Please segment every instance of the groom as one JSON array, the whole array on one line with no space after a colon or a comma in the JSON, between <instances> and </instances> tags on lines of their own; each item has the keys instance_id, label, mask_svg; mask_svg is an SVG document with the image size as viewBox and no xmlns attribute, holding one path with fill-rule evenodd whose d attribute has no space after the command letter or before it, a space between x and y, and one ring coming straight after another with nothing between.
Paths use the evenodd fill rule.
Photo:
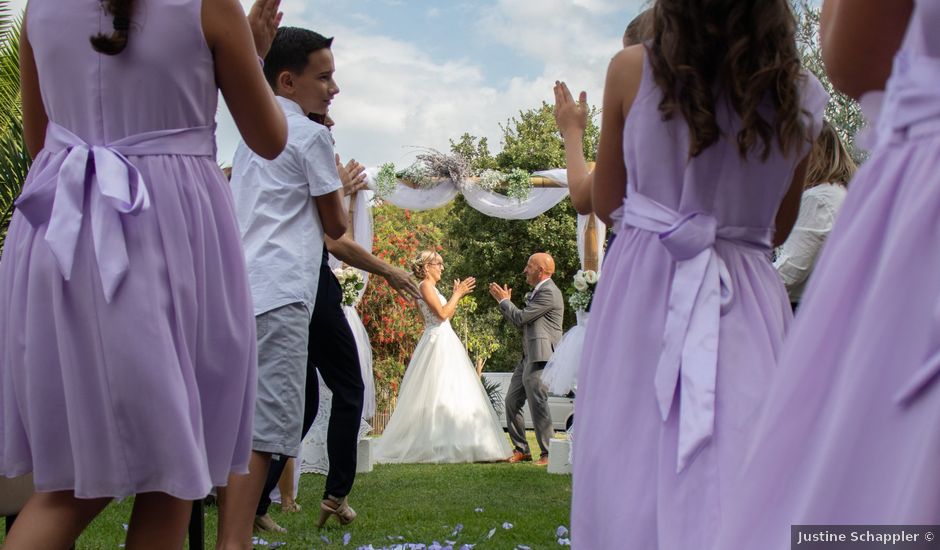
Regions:
<instances>
[{"instance_id":1,"label":"groom","mask_svg":"<svg viewBox=\"0 0 940 550\"><path fill-rule=\"evenodd\" d=\"M547 402L547 390L541 379L541 373L562 336L562 322L564 307L562 293L550 278L556 269L553 258L548 253L536 253L530 257L523 272L529 285L535 288L527 294L524 307L520 310L511 301L511 289L492 282L489 287L490 294L498 301L503 316L523 331L523 356L515 369L505 401L509 435L514 447L513 456L508 460L512 463L533 460L526 439L522 406L528 401L541 454L535 464L542 466L548 463L549 442L553 434L553 427Z\"/></svg>"}]
</instances>

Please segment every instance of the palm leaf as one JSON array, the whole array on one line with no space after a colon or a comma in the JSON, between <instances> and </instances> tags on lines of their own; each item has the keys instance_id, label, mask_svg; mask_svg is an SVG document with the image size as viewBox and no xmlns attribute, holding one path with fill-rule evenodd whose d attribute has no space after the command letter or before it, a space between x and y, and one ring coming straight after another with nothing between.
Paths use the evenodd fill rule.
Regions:
<instances>
[{"instance_id":1,"label":"palm leaf","mask_svg":"<svg viewBox=\"0 0 940 550\"><path fill-rule=\"evenodd\" d=\"M22 16L13 18L8 0L0 0L0 250L1 252L14 206L14 201L20 193L31 163L23 137L23 127L20 100L19 45Z\"/></svg>"},{"instance_id":2,"label":"palm leaf","mask_svg":"<svg viewBox=\"0 0 940 550\"><path fill-rule=\"evenodd\" d=\"M497 381L488 379L484 377L480 379L492 407L498 413L502 412L504 408L504 402L502 394L501 384Z\"/></svg>"}]
</instances>

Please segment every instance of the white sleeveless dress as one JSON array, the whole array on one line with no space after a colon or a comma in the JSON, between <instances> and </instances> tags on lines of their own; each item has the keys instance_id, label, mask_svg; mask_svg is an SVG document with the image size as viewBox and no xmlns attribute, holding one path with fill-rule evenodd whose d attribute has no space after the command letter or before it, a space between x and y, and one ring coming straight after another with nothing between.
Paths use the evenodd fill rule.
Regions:
<instances>
[{"instance_id":1,"label":"white sleeveless dress","mask_svg":"<svg viewBox=\"0 0 940 550\"><path fill-rule=\"evenodd\" d=\"M419 306L426 323L425 331L417 345L400 387L397 406L382 436L377 440L374 452L375 461L379 463L446 463L498 461L510 457L511 449L474 367L463 345L448 321L441 321L423 301L418 301ZM445 297L438 293L441 304L446 303Z\"/></svg>"}]
</instances>

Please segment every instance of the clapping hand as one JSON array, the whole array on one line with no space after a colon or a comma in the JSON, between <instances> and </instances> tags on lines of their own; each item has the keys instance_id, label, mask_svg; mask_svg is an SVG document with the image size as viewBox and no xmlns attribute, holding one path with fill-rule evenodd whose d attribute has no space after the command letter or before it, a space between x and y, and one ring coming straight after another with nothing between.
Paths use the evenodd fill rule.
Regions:
<instances>
[{"instance_id":1,"label":"clapping hand","mask_svg":"<svg viewBox=\"0 0 940 550\"><path fill-rule=\"evenodd\" d=\"M353 159L348 162L344 166L341 161L340 156L336 154L335 159L336 167L342 183L344 195L349 196L367 187L365 169L360 163Z\"/></svg>"},{"instance_id":2,"label":"clapping hand","mask_svg":"<svg viewBox=\"0 0 940 550\"><path fill-rule=\"evenodd\" d=\"M283 13L278 11L281 0L255 0L247 16L254 40L256 51L259 57L264 58L268 52L274 39L278 27L282 19Z\"/></svg>"},{"instance_id":3,"label":"clapping hand","mask_svg":"<svg viewBox=\"0 0 940 550\"><path fill-rule=\"evenodd\" d=\"M508 285L501 286L495 283L490 283L489 288L490 295L499 302L506 300L511 298L512 289L508 287Z\"/></svg>"},{"instance_id":4,"label":"clapping hand","mask_svg":"<svg viewBox=\"0 0 940 550\"><path fill-rule=\"evenodd\" d=\"M587 126L588 116L588 110L586 92L581 91L578 102L575 102L571 93L564 82L556 81L554 88L555 101L554 114L557 126L563 137L569 137L573 131L583 134Z\"/></svg>"},{"instance_id":5,"label":"clapping hand","mask_svg":"<svg viewBox=\"0 0 940 550\"><path fill-rule=\"evenodd\" d=\"M462 280L456 279L454 281L454 294L458 295L462 298L464 296L471 293L474 290L476 282L474 277L469 277Z\"/></svg>"}]
</instances>

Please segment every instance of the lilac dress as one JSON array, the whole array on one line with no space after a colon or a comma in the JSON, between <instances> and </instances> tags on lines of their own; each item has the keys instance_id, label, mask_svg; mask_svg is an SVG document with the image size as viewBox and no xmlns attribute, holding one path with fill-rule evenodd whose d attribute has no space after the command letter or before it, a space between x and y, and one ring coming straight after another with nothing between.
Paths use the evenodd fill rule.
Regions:
<instances>
[{"instance_id":1,"label":"lilac dress","mask_svg":"<svg viewBox=\"0 0 940 550\"><path fill-rule=\"evenodd\" d=\"M696 158L688 160L688 129L681 115L664 122L658 109L662 95L645 60L642 81L624 128L623 149L628 178L622 225L606 260L592 310L579 381L573 479L572 533L574 546L583 549L620 548L635 550L709 548L715 541L729 481L743 462L743 449L764 397L782 340L792 316L786 293L769 259L775 214L790 184L797 164L809 152L809 143L786 158L776 147L766 161L742 161L733 142L723 138ZM818 81L810 76L804 80L802 105L812 115L807 124L818 131L827 98ZM718 104L718 120L726 135L736 136L741 123L726 105Z\"/></svg>"},{"instance_id":2,"label":"lilac dress","mask_svg":"<svg viewBox=\"0 0 940 550\"><path fill-rule=\"evenodd\" d=\"M745 548L790 549L790 524L940 524L940 429L940 386L940 248L940 83L940 1L918 0L884 97L875 149L849 187L849 195L818 263L786 346L749 454L749 458L720 538L719 548L734 550Z\"/></svg>"},{"instance_id":3,"label":"lilac dress","mask_svg":"<svg viewBox=\"0 0 940 550\"><path fill-rule=\"evenodd\" d=\"M229 472L247 472L256 371L255 334L245 263L228 185L214 158L214 119L218 95L213 58L202 33L200 0L135 1L129 47L117 56L98 55L89 44L90 35L111 29L112 17L102 11L99 0L30 0L26 19L49 123L44 150L36 158L17 203L0 264L0 475L13 476L32 471L38 491L74 490L77 497L119 497L152 490L187 499L201 498L215 485L225 485Z\"/></svg>"}]
</instances>

